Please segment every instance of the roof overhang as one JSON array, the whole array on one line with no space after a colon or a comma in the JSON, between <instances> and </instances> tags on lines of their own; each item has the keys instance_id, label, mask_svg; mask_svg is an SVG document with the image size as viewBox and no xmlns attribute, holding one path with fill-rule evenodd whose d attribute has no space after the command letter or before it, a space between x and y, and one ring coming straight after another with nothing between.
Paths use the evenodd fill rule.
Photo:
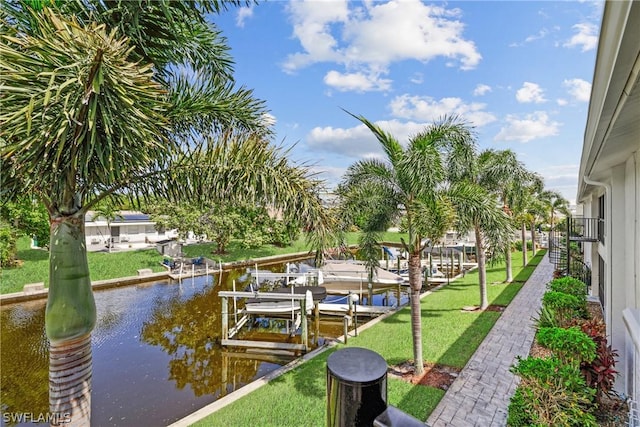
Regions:
<instances>
[{"instance_id":1,"label":"roof overhang","mask_svg":"<svg viewBox=\"0 0 640 427\"><path fill-rule=\"evenodd\" d=\"M594 188L585 182L585 177L590 181L604 181L609 175L611 168L626 161L632 153L639 150L640 144L640 1L607 1L604 7L590 101L579 173L577 201L584 199Z\"/></svg>"}]
</instances>

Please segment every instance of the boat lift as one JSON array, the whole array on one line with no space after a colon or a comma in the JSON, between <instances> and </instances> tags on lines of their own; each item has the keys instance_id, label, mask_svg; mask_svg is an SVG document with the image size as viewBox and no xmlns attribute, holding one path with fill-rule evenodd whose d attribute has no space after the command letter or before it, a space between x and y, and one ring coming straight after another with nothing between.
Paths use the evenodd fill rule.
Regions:
<instances>
[{"instance_id":1,"label":"boat lift","mask_svg":"<svg viewBox=\"0 0 640 427\"><path fill-rule=\"evenodd\" d=\"M308 327L307 314L314 308L313 299L309 290L304 294L287 293L232 291L221 291L217 294L222 298L222 336L221 345L228 346L245 347L307 352L309 348L308 337ZM239 340L233 338L249 319L250 314L242 312L245 315L240 319L237 318L238 311L236 304L237 298L250 298L255 300L274 301L291 301L291 306L290 311L292 316L299 312L301 328L302 344L288 343L282 343L267 341ZM233 298L234 304L234 314L237 320L232 329L229 328L229 298ZM318 319L318 303L315 304L316 319Z\"/></svg>"}]
</instances>

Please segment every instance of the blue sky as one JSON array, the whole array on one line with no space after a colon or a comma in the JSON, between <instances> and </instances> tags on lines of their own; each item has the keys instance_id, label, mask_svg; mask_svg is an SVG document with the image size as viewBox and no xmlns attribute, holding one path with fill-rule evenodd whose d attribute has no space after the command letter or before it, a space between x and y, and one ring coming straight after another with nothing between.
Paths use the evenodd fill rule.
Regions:
<instances>
[{"instance_id":1,"label":"blue sky","mask_svg":"<svg viewBox=\"0 0 640 427\"><path fill-rule=\"evenodd\" d=\"M265 100L275 125L275 143L288 147L292 146L291 159L298 163L308 163L331 188L338 183L347 167L362 158L383 155L370 131L342 109L364 116L404 143L427 125L446 114L457 114L475 126L479 149L512 149L526 166L544 176L546 188L558 190L570 201L575 201L578 170L592 80L603 2L569 1L453 1L449 2L312 0L262 2L253 7L232 9L212 19L228 40L234 60L237 83L253 89L257 97Z\"/></svg>"}]
</instances>

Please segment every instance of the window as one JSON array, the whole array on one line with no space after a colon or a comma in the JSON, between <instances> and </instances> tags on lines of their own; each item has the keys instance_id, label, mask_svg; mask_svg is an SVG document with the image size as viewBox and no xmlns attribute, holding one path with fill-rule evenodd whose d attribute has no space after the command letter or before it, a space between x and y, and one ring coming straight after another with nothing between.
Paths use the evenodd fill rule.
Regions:
<instances>
[{"instance_id":1,"label":"window","mask_svg":"<svg viewBox=\"0 0 640 427\"><path fill-rule=\"evenodd\" d=\"M605 308L605 271L606 267L603 258L598 254L598 297L603 308L603 311Z\"/></svg>"},{"instance_id":2,"label":"window","mask_svg":"<svg viewBox=\"0 0 640 427\"><path fill-rule=\"evenodd\" d=\"M605 222L605 196L604 194L598 198L598 239L601 243L605 244L605 226L604 228Z\"/></svg>"}]
</instances>

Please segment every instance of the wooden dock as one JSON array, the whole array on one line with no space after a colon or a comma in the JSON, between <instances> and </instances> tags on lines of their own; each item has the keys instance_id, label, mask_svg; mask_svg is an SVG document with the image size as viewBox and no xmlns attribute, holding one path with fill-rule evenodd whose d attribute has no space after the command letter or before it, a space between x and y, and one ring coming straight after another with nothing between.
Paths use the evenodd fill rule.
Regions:
<instances>
[{"instance_id":1,"label":"wooden dock","mask_svg":"<svg viewBox=\"0 0 640 427\"><path fill-rule=\"evenodd\" d=\"M347 304L319 303L319 310L321 314L340 315L348 314L352 312L354 306ZM354 311L359 315L366 315L375 316L388 313L393 311L397 308L386 306L379 306L357 305Z\"/></svg>"}]
</instances>

